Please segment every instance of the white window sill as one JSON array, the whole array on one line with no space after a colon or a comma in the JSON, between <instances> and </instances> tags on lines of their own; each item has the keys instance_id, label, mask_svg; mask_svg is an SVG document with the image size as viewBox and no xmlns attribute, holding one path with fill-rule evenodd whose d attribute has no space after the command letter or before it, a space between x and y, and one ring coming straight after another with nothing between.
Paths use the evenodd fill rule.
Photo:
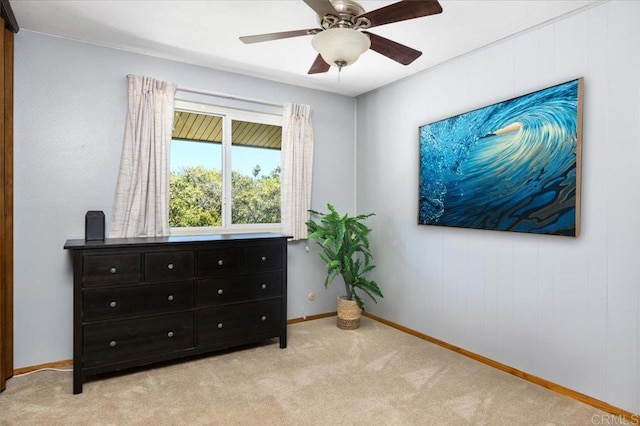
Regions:
<instances>
[{"instance_id":1,"label":"white window sill","mask_svg":"<svg viewBox=\"0 0 640 426\"><path fill-rule=\"evenodd\" d=\"M239 225L225 228L219 227L178 227L170 229L170 235L174 236L193 235L225 234L254 233L271 232L280 233L282 232L282 228L280 224L261 224L257 225Z\"/></svg>"}]
</instances>

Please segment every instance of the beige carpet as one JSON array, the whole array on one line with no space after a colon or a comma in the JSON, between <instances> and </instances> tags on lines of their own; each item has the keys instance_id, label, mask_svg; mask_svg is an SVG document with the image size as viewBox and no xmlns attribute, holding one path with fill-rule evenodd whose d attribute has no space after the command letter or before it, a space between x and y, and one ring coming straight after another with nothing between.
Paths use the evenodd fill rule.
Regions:
<instances>
[{"instance_id":1,"label":"beige carpet","mask_svg":"<svg viewBox=\"0 0 640 426\"><path fill-rule=\"evenodd\" d=\"M289 325L289 347L283 351L274 343L149 369L91 380L85 383L83 394L72 396L72 376L70 372L43 371L10 379L6 392L0 393L0 425L356 425L590 425L593 417L604 413L593 408L367 318L363 318L360 330L345 331L335 328L336 317Z\"/></svg>"}]
</instances>

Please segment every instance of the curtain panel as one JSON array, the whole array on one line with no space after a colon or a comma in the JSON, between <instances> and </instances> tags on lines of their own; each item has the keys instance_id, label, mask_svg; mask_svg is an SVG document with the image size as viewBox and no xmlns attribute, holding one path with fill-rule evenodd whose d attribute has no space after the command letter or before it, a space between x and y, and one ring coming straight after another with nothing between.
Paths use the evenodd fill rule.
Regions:
<instances>
[{"instance_id":1,"label":"curtain panel","mask_svg":"<svg viewBox=\"0 0 640 426\"><path fill-rule=\"evenodd\" d=\"M109 236L113 238L165 236L169 235L169 157L173 123L175 84L156 80L149 77L128 75L128 108L120 167L110 225Z\"/></svg>"},{"instance_id":2,"label":"curtain panel","mask_svg":"<svg viewBox=\"0 0 640 426\"><path fill-rule=\"evenodd\" d=\"M290 104L285 104L283 115L283 131L281 152L282 158L281 189L281 220L284 234L292 236L292 240L306 239L308 235L306 222L309 218L309 210L311 206L311 191L313 164L314 137L311 119L311 109L310 105Z\"/></svg>"}]
</instances>

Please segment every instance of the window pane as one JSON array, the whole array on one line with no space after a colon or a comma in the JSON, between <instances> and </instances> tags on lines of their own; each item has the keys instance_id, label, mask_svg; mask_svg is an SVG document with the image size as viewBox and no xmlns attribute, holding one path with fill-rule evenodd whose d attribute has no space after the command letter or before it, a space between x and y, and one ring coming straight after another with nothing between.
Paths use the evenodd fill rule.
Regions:
<instances>
[{"instance_id":1,"label":"window pane","mask_svg":"<svg viewBox=\"0 0 640 426\"><path fill-rule=\"evenodd\" d=\"M183 113L183 116L176 114L173 136L187 138L187 140L173 139L171 143L170 207L169 220L171 227L189 227L222 226L222 153L220 140L221 133L216 133L221 127L222 117Z\"/></svg>"},{"instance_id":2,"label":"window pane","mask_svg":"<svg viewBox=\"0 0 640 426\"><path fill-rule=\"evenodd\" d=\"M281 138L282 128L277 126L232 120L232 224L243 224L280 223L280 200Z\"/></svg>"}]
</instances>

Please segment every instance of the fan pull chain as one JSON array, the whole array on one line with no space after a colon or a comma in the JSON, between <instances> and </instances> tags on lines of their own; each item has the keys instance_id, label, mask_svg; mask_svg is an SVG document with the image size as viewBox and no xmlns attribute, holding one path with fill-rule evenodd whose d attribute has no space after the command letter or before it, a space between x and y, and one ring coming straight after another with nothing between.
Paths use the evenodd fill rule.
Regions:
<instances>
[{"instance_id":1,"label":"fan pull chain","mask_svg":"<svg viewBox=\"0 0 640 426\"><path fill-rule=\"evenodd\" d=\"M347 65L347 63L346 62L341 60L337 60L335 63L338 68L338 84L340 84L341 71L343 67Z\"/></svg>"}]
</instances>

